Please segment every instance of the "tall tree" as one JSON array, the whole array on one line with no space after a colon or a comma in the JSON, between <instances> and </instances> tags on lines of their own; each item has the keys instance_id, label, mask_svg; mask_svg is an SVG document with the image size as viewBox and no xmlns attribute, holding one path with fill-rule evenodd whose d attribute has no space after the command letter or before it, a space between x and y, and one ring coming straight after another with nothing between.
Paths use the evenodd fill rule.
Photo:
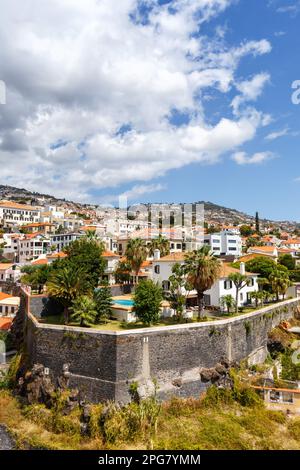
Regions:
<instances>
[{"instance_id":1,"label":"tall tree","mask_svg":"<svg viewBox=\"0 0 300 470\"><path fill-rule=\"evenodd\" d=\"M147 256L147 248L143 240L139 238L129 239L126 250L125 255L127 259L130 264L131 268L135 275L135 282L137 285L138 279L138 274L142 265L142 263L146 260Z\"/></svg>"},{"instance_id":2,"label":"tall tree","mask_svg":"<svg viewBox=\"0 0 300 470\"><path fill-rule=\"evenodd\" d=\"M250 279L245 275L238 273L233 273L228 276L229 280L231 280L235 286L236 290L236 304L235 309L236 307L236 313L238 313L238 306L239 292L250 283Z\"/></svg>"},{"instance_id":3,"label":"tall tree","mask_svg":"<svg viewBox=\"0 0 300 470\"><path fill-rule=\"evenodd\" d=\"M121 283L119 284L128 283L130 280L131 264L127 261L119 261L115 269L114 274L115 279L116 283Z\"/></svg>"},{"instance_id":4,"label":"tall tree","mask_svg":"<svg viewBox=\"0 0 300 470\"><path fill-rule=\"evenodd\" d=\"M104 322L108 322L107 321L111 315L112 311L112 300L111 289L107 286L103 286L95 291L94 294L94 298L96 309L97 314L96 315L96 320L95 318L96 323Z\"/></svg>"},{"instance_id":5,"label":"tall tree","mask_svg":"<svg viewBox=\"0 0 300 470\"><path fill-rule=\"evenodd\" d=\"M151 280L142 280L137 286L135 290L134 297L134 311L138 319L142 321L145 325L150 326L153 324L158 322L160 317L160 313L161 303L163 299L162 291L161 287L156 284Z\"/></svg>"},{"instance_id":6,"label":"tall tree","mask_svg":"<svg viewBox=\"0 0 300 470\"><path fill-rule=\"evenodd\" d=\"M204 308L204 292L210 289L219 277L221 266L221 262L213 255L209 246L205 245L199 249L186 254L185 263L185 271L187 275L187 279L191 286L197 291L198 305L198 319L201 319Z\"/></svg>"},{"instance_id":7,"label":"tall tree","mask_svg":"<svg viewBox=\"0 0 300 470\"><path fill-rule=\"evenodd\" d=\"M256 212L255 219L255 229L257 234L261 233L260 232L260 225L259 214L260 213Z\"/></svg>"},{"instance_id":8,"label":"tall tree","mask_svg":"<svg viewBox=\"0 0 300 470\"><path fill-rule=\"evenodd\" d=\"M270 282L272 290L276 296L276 300L279 301L279 296L281 295L285 298L286 291L291 284L288 273L281 271L277 269L277 270L272 271L274 272L270 275Z\"/></svg>"},{"instance_id":9,"label":"tall tree","mask_svg":"<svg viewBox=\"0 0 300 470\"><path fill-rule=\"evenodd\" d=\"M178 320L182 317L183 310L186 304L186 299L188 294L192 287L188 282L186 276L185 270L185 266L177 262L172 268L172 275L169 277L170 287L169 293L167 297L170 302L171 306L176 312L176 316Z\"/></svg>"},{"instance_id":10,"label":"tall tree","mask_svg":"<svg viewBox=\"0 0 300 470\"><path fill-rule=\"evenodd\" d=\"M159 250L162 257L168 255L170 252L170 244L168 239L160 234L157 238L152 239L150 244L148 248L149 250L149 255L152 256L154 255L154 251L158 249Z\"/></svg>"},{"instance_id":11,"label":"tall tree","mask_svg":"<svg viewBox=\"0 0 300 470\"><path fill-rule=\"evenodd\" d=\"M91 287L96 288L98 285L100 276L104 273L105 265L102 255L104 248L103 244L97 240L84 237L82 237L69 245L65 250L68 257L61 261L61 265L71 265L76 270L79 266L85 274L88 281Z\"/></svg>"},{"instance_id":12,"label":"tall tree","mask_svg":"<svg viewBox=\"0 0 300 470\"><path fill-rule=\"evenodd\" d=\"M73 302L78 296L86 294L89 292L90 288L84 272L81 268L75 268L70 264L59 269L54 270L47 284L47 290L50 296L53 297L63 305L64 309L64 315L65 323L68 324L69 318L70 308Z\"/></svg>"}]
</instances>

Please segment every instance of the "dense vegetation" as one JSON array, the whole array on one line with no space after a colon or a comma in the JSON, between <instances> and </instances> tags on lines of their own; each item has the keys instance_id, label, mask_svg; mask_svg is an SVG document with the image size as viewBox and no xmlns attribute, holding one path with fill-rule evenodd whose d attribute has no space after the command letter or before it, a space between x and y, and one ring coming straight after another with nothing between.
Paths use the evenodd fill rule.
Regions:
<instances>
[{"instance_id":1,"label":"dense vegetation","mask_svg":"<svg viewBox=\"0 0 300 470\"><path fill-rule=\"evenodd\" d=\"M5 423L16 439L19 448L64 449L169 449L189 450L210 449L242 450L261 449L266 450L295 449L300 450L300 419L288 419L282 412L268 411L253 390L238 387L232 391L220 390L212 386L206 396L198 399L184 399L174 398L160 405L155 398L148 399L140 403L133 402L125 407L120 407L114 404L105 404L92 405L90 410L91 414L86 436L81 435L81 409L76 407L67 417L62 412L67 395L66 391L56 397L56 404L51 409L39 404L23 407L9 391L0 391L0 422Z\"/></svg>"}]
</instances>

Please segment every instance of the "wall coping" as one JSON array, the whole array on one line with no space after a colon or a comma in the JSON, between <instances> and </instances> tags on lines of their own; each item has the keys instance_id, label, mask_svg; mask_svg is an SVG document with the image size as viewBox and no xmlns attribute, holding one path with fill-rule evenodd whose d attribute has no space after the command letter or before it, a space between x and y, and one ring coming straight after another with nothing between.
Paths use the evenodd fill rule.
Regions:
<instances>
[{"instance_id":1,"label":"wall coping","mask_svg":"<svg viewBox=\"0 0 300 470\"><path fill-rule=\"evenodd\" d=\"M131 336L144 335L152 333L164 333L172 331L197 329L212 326L212 327L229 326L244 320L251 319L262 316L276 309L295 304L300 304L300 298L295 298L280 302L249 313L240 315L222 320L190 323L175 325L160 326L140 328L135 330L114 331L102 330L94 328L77 327L64 325L59 325L41 324L31 312L26 312L27 315L35 325L39 329L57 330L58 331L99 334L110 336ZM24 294L28 296L27 292L23 290Z\"/></svg>"}]
</instances>

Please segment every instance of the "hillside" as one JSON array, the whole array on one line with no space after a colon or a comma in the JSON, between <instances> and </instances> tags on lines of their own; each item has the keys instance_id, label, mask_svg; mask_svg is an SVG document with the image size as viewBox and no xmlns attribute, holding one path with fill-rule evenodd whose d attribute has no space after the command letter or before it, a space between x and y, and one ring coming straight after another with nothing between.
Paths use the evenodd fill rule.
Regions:
<instances>
[{"instance_id":1,"label":"hillside","mask_svg":"<svg viewBox=\"0 0 300 470\"><path fill-rule=\"evenodd\" d=\"M33 192L23 188L18 188L6 185L0 185L0 199L10 200L20 202L35 204L45 204L69 207L73 209L77 209L90 207L93 208L98 207L95 205L83 204L74 202L63 198L57 198L54 196L37 192ZM253 224L255 220L255 215L249 215L235 209L229 208L207 201L199 201L192 204L204 204L205 210L205 219L214 223L243 224ZM275 222L269 219L261 219L262 225L273 225L284 229L295 228L297 222L287 221L277 221ZM184 204L174 204L175 208Z\"/></svg>"}]
</instances>

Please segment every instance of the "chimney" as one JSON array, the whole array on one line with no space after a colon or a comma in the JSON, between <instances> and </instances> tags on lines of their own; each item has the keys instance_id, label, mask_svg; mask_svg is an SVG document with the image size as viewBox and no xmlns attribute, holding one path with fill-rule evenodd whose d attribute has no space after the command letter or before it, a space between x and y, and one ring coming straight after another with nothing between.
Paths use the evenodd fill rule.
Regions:
<instances>
[{"instance_id":1,"label":"chimney","mask_svg":"<svg viewBox=\"0 0 300 470\"><path fill-rule=\"evenodd\" d=\"M160 258L160 251L159 249L155 249L154 252L154 261L158 261Z\"/></svg>"},{"instance_id":2,"label":"chimney","mask_svg":"<svg viewBox=\"0 0 300 470\"><path fill-rule=\"evenodd\" d=\"M246 270L245 269L245 264L246 263L242 262L240 264L240 273L241 275L245 275Z\"/></svg>"}]
</instances>

